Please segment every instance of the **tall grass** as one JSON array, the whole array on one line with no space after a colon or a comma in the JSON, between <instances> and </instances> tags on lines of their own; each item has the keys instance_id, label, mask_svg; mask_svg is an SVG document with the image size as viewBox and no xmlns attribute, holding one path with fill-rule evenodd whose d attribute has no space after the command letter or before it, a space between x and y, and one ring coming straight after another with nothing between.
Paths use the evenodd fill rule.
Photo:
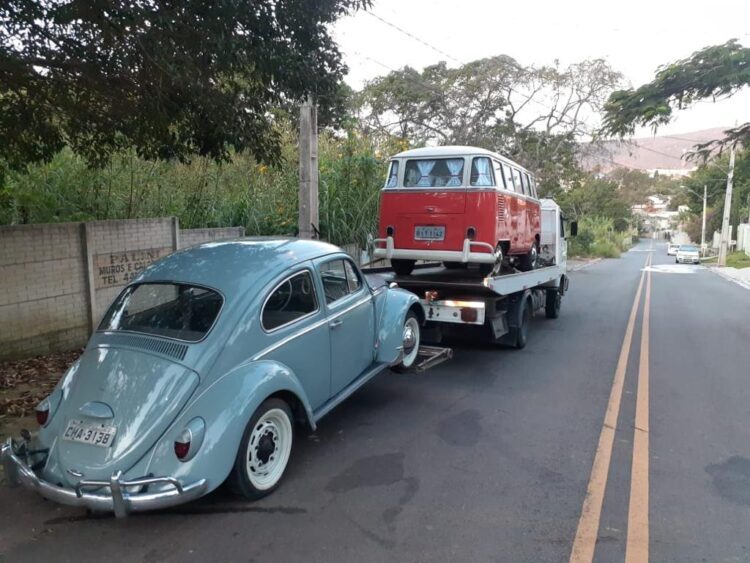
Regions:
<instances>
[{"instance_id":1,"label":"tall grass","mask_svg":"<svg viewBox=\"0 0 750 563\"><path fill-rule=\"evenodd\" d=\"M143 161L131 152L116 155L105 168L92 169L70 151L64 149L49 163L30 166L25 172L9 172L0 177L0 224L9 224L168 216L177 216L184 228L227 226L244 226L248 235L294 235L297 230L298 198L298 163L296 134L290 129L284 134L282 151L283 163L276 167L268 167L243 154L235 155L231 162L219 164L198 157L189 163ZM376 230L379 190L385 177L387 155L403 147L396 144L384 148L381 153L371 140L354 131L339 137L323 132L319 139L319 167L320 231L323 238L335 244L364 243L368 234Z\"/></svg>"},{"instance_id":2,"label":"tall grass","mask_svg":"<svg viewBox=\"0 0 750 563\"><path fill-rule=\"evenodd\" d=\"M568 252L570 256L592 256L610 258L619 257L621 252L630 247L630 240L614 228L614 220L607 218L592 216L579 219L578 236L570 238Z\"/></svg>"}]
</instances>

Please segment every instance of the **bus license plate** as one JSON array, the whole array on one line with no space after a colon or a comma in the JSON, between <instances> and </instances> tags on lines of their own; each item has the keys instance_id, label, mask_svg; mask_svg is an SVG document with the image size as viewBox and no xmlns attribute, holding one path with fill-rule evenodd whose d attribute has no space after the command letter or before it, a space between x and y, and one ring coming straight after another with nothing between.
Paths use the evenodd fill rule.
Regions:
<instances>
[{"instance_id":1,"label":"bus license plate","mask_svg":"<svg viewBox=\"0 0 750 563\"><path fill-rule=\"evenodd\" d=\"M93 423L80 420L70 420L63 435L63 439L102 447L108 447L112 445L116 431L116 427L98 423Z\"/></svg>"},{"instance_id":2,"label":"bus license plate","mask_svg":"<svg viewBox=\"0 0 750 563\"><path fill-rule=\"evenodd\" d=\"M445 226L416 226L415 229L415 240L444 240L445 234Z\"/></svg>"}]
</instances>

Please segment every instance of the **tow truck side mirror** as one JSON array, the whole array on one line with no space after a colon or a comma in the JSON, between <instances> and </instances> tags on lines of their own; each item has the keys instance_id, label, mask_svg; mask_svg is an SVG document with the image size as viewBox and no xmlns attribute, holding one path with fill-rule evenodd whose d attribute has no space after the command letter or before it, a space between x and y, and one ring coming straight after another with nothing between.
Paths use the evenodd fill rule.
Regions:
<instances>
[{"instance_id":1,"label":"tow truck side mirror","mask_svg":"<svg viewBox=\"0 0 750 563\"><path fill-rule=\"evenodd\" d=\"M570 235L574 237L575 236L577 236L578 230L578 225L577 221L572 221L570 224Z\"/></svg>"}]
</instances>

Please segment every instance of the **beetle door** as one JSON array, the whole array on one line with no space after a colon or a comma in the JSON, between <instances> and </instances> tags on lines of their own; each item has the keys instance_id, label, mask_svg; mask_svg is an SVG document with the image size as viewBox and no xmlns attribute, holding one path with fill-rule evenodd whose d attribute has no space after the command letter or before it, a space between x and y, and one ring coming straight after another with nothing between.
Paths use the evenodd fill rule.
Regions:
<instances>
[{"instance_id":1,"label":"beetle door","mask_svg":"<svg viewBox=\"0 0 750 563\"><path fill-rule=\"evenodd\" d=\"M275 360L289 367L298 378L313 409L317 408L329 398L330 380L330 363L329 336L320 299L310 269L305 269L281 280L266 297L261 314L261 324L267 346L272 349L264 355L264 359ZM282 341L283 345L276 347Z\"/></svg>"},{"instance_id":2,"label":"beetle door","mask_svg":"<svg viewBox=\"0 0 750 563\"><path fill-rule=\"evenodd\" d=\"M331 374L331 396L336 395L370 367L373 363L375 334L374 309L370 292L356 267L349 259L341 257L319 261L317 265L327 311L328 325L330 334Z\"/></svg>"}]
</instances>

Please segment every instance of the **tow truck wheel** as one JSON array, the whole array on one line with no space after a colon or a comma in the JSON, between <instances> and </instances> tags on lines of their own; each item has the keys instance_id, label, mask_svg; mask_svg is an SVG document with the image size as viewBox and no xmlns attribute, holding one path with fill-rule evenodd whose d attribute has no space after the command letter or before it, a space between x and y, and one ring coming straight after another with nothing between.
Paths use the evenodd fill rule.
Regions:
<instances>
[{"instance_id":1,"label":"tow truck wheel","mask_svg":"<svg viewBox=\"0 0 750 563\"><path fill-rule=\"evenodd\" d=\"M413 311L409 311L406 316L404 323L402 336L403 354L400 362L392 367L393 370L400 373L407 372L415 366L418 355L418 351L421 339L421 334L419 320Z\"/></svg>"},{"instance_id":2,"label":"tow truck wheel","mask_svg":"<svg viewBox=\"0 0 750 563\"><path fill-rule=\"evenodd\" d=\"M531 309L528 299L524 299L519 306L519 323L515 330L516 332L516 338L515 347L518 349L522 349L527 345L529 323L531 319Z\"/></svg>"},{"instance_id":3,"label":"tow truck wheel","mask_svg":"<svg viewBox=\"0 0 750 563\"><path fill-rule=\"evenodd\" d=\"M393 269L397 275L405 276L411 274L414 268L415 262L414 260L396 259L391 260L391 265Z\"/></svg>"},{"instance_id":4,"label":"tow truck wheel","mask_svg":"<svg viewBox=\"0 0 750 563\"><path fill-rule=\"evenodd\" d=\"M550 319L555 319L559 317L561 302L561 295L558 289L550 289L546 291L545 309L546 317Z\"/></svg>"}]
</instances>

